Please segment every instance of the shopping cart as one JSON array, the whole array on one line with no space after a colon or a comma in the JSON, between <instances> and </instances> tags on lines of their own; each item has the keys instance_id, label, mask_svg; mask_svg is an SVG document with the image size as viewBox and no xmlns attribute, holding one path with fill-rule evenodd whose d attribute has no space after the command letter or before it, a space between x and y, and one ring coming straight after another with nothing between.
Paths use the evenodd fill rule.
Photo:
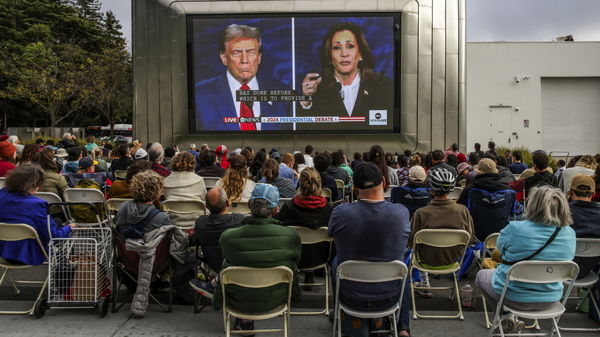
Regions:
<instances>
[{"instance_id":1,"label":"shopping cart","mask_svg":"<svg viewBox=\"0 0 600 337\"><path fill-rule=\"evenodd\" d=\"M112 258L112 238L110 228L101 226L74 228L69 238L52 238L49 244L49 280L47 308L96 308L101 318L108 312L112 290L111 281L112 268L111 264Z\"/></svg>"}]
</instances>

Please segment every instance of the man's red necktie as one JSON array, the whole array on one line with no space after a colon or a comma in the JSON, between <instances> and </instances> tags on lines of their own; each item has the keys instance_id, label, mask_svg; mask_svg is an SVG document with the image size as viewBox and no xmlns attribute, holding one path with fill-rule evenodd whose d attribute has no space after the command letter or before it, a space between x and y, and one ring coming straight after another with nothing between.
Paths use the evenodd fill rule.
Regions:
<instances>
[{"instance_id":1,"label":"man's red necktie","mask_svg":"<svg viewBox=\"0 0 600 337\"><path fill-rule=\"evenodd\" d=\"M244 102L240 102L240 118L250 118L254 117L253 112L248 103ZM255 123L240 123L240 129L243 131L255 131L256 127ZM247 84L243 84L240 88L240 90L250 90L249 86Z\"/></svg>"}]
</instances>

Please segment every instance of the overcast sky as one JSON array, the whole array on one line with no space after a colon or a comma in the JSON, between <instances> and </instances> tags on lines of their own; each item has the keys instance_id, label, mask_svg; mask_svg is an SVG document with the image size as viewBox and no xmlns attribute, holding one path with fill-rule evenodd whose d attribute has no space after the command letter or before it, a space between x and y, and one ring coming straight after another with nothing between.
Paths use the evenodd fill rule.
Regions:
<instances>
[{"instance_id":1,"label":"overcast sky","mask_svg":"<svg viewBox=\"0 0 600 337\"><path fill-rule=\"evenodd\" d=\"M468 42L485 41L549 41L559 36L572 35L576 41L600 41L600 0L467 0L467 38ZM123 26L124 34L130 46L131 44L131 0L101 0L104 11L110 10L114 12Z\"/></svg>"}]
</instances>

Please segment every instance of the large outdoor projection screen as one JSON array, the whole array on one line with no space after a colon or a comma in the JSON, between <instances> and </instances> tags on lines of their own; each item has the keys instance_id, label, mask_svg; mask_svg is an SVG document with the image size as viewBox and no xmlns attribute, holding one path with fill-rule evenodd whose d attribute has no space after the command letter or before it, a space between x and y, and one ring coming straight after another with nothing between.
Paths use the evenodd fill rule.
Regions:
<instances>
[{"instance_id":1,"label":"large outdoor projection screen","mask_svg":"<svg viewBox=\"0 0 600 337\"><path fill-rule=\"evenodd\" d=\"M255 16L207 15L191 15L187 16L188 50L189 108L190 134L233 133L399 133L399 115L400 33L399 14L344 13L344 16L307 14Z\"/></svg>"}]
</instances>

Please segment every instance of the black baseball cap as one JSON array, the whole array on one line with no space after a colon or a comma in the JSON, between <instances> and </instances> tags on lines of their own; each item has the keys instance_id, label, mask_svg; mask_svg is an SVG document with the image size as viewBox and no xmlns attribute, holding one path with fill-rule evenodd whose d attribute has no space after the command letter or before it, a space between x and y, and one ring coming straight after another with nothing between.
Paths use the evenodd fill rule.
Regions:
<instances>
[{"instance_id":1,"label":"black baseball cap","mask_svg":"<svg viewBox=\"0 0 600 337\"><path fill-rule=\"evenodd\" d=\"M371 162L365 162L360 164L355 168L353 177L354 185L359 189L369 189L379 185L383 182L383 177L381 172L378 166Z\"/></svg>"}]
</instances>

